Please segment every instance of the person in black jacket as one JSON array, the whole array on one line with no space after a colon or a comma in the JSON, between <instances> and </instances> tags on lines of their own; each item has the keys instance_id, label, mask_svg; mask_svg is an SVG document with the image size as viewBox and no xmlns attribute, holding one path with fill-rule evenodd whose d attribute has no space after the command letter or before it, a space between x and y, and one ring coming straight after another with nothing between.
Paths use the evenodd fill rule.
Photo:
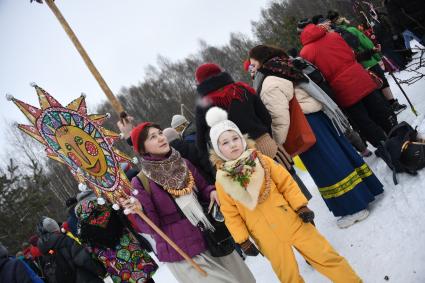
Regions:
<instances>
[{"instance_id":1,"label":"person in black jacket","mask_svg":"<svg viewBox=\"0 0 425 283\"><path fill-rule=\"evenodd\" d=\"M248 134L251 139L258 140L265 136L271 137L271 117L261 100L256 94L254 89L242 82L234 82L230 74L221 70L220 66L210 63L201 65L196 71L197 89L200 99L196 111L197 145L201 153L208 154L209 128L205 120L205 115L210 107L217 106L227 111L229 116L229 120L233 121L240 129L243 134ZM269 155L267 151L262 153Z\"/></svg>"},{"instance_id":2,"label":"person in black jacket","mask_svg":"<svg viewBox=\"0 0 425 283\"><path fill-rule=\"evenodd\" d=\"M200 154L208 156L209 128L206 122L205 116L210 107L217 106L227 111L229 120L235 123L243 134L247 134L249 138L254 140L259 151L280 163L289 171L307 198L310 199L311 195L296 173L293 167L293 162L291 158L282 147L273 140L271 127L272 119L269 112L256 92L252 87L245 83L241 82L234 82L230 74L224 71L217 64L207 63L198 67L196 71L195 76L197 83L197 91L200 97L196 109L197 143Z\"/></svg>"},{"instance_id":3,"label":"person in black jacket","mask_svg":"<svg viewBox=\"0 0 425 283\"><path fill-rule=\"evenodd\" d=\"M413 32L416 36L420 37L424 42L425 38L425 2L422 0L383 0L384 4L388 12L390 20L396 34L402 33L407 30Z\"/></svg>"},{"instance_id":4,"label":"person in black jacket","mask_svg":"<svg viewBox=\"0 0 425 283\"><path fill-rule=\"evenodd\" d=\"M15 258L9 257L8 251L4 245L0 242L0 283L28 283L37 282L36 279L39 282L42 282L42 280L34 274L32 274L32 278L28 271L28 270L25 266L24 262L20 260Z\"/></svg>"},{"instance_id":5,"label":"person in black jacket","mask_svg":"<svg viewBox=\"0 0 425 283\"><path fill-rule=\"evenodd\" d=\"M61 258L61 261L57 260L56 262L66 262L68 265L66 270L70 270L75 283L102 283L105 276L106 272L102 264L95 260L87 250L73 239L60 232L60 227L56 221L47 217L43 217L37 226L37 231L40 236L38 246L42 254L43 254L42 261L43 270L45 271L46 265L46 261L50 255L56 255ZM63 282L64 278L56 278L56 282ZM57 264L56 268L63 268L62 264Z\"/></svg>"}]
</instances>

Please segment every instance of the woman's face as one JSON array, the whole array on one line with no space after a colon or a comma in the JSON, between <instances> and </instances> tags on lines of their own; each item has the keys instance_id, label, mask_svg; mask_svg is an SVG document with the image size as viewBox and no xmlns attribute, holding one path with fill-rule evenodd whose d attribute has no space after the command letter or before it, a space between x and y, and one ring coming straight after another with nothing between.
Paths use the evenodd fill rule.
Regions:
<instances>
[{"instance_id":1,"label":"woman's face","mask_svg":"<svg viewBox=\"0 0 425 283\"><path fill-rule=\"evenodd\" d=\"M234 131L230 130L222 133L219 137L218 142L218 146L220 151L223 155L225 157L230 160L234 160L238 158L244 152L243 143L241 137Z\"/></svg>"},{"instance_id":2,"label":"woman's face","mask_svg":"<svg viewBox=\"0 0 425 283\"><path fill-rule=\"evenodd\" d=\"M261 66L260 62L258 60L251 58L250 59L250 64L251 62L250 68L250 72L255 73Z\"/></svg>"},{"instance_id":3,"label":"woman's face","mask_svg":"<svg viewBox=\"0 0 425 283\"><path fill-rule=\"evenodd\" d=\"M164 156L170 151L170 147L166 138L163 134L162 130L156 128L150 127L149 130L147 138L144 143L145 153L149 154L153 156Z\"/></svg>"}]
</instances>

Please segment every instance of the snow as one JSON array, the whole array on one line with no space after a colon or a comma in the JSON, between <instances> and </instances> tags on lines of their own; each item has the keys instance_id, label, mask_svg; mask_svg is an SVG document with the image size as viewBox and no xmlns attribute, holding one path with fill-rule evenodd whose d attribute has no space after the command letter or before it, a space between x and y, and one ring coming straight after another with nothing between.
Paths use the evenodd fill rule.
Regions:
<instances>
[{"instance_id":1,"label":"snow","mask_svg":"<svg viewBox=\"0 0 425 283\"><path fill-rule=\"evenodd\" d=\"M337 251L347 259L354 269L366 283L387 282L384 278L388 275L388 282L405 283L425 282L425 219L424 215L425 195L423 189L425 182L425 170L420 171L416 177L405 174L397 174L399 185L394 185L392 178L392 173L383 161L373 155L365 160L384 185L385 192L372 203L369 208L371 213L367 219L346 229L339 229L336 225L336 219L329 211L322 199L313 181L306 172L298 172L313 196L309 206L316 214L315 222L319 231L324 235ZM425 78L410 86L402 85L420 115L415 116L409 108L398 115L399 121L407 121L413 126L418 126L418 130L425 138ZM279 282L267 260L260 255L256 257L248 257L246 262L256 278L258 283L270 283ZM297 259L301 274L306 282L322 283L330 281L313 269L297 253ZM161 265L154 277L155 282L173 283L177 282L165 265ZM408 104L400 90L391 78L389 79L392 91L400 103ZM400 72L396 77L405 79L411 75L406 72Z\"/></svg>"}]
</instances>

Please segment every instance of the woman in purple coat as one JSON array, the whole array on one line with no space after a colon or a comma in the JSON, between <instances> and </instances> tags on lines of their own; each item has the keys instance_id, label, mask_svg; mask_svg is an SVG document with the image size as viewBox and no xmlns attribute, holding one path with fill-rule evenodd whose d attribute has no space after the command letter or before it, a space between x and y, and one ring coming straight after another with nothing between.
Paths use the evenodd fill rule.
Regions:
<instances>
[{"instance_id":1,"label":"woman in purple coat","mask_svg":"<svg viewBox=\"0 0 425 283\"><path fill-rule=\"evenodd\" d=\"M209 202L218 200L214 186L209 185L190 162L182 158L179 153L170 146L160 127L152 123L146 122L139 125L132 130L131 135L134 150L140 155L141 170L148 180L150 188L144 188L141 180L136 177L132 179L132 186L139 192L136 196L137 202L132 204L129 200L123 203L124 207L130 210L140 202L144 212L153 222L199 265L209 274L204 278L174 250L171 246L154 231L140 218L133 214L128 216L136 230L141 233L148 233L153 237L156 243L157 256L160 261L165 263L178 281L183 283L196 282L210 283L235 282L245 283L255 282L254 277L239 255L234 251L229 255L221 257L213 257L208 250L202 232L198 227L199 223L210 230L212 226L202 209L199 201Z\"/></svg>"}]
</instances>

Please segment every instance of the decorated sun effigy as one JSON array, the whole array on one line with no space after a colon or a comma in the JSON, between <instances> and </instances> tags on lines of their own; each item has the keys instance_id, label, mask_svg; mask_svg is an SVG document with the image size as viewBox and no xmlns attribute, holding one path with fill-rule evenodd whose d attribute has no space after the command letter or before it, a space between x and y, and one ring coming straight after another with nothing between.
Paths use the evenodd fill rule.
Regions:
<instances>
[{"instance_id":1,"label":"decorated sun effigy","mask_svg":"<svg viewBox=\"0 0 425 283\"><path fill-rule=\"evenodd\" d=\"M114 209L119 209L118 199L122 197L127 198L132 194L136 194L121 167L119 163L130 162L130 158L113 146L114 142L120 138L118 134L101 126L110 114L88 114L84 95L82 95L64 107L53 97L39 86L33 84L39 99L40 109L8 95L8 99L13 101L29 120L32 125L18 125L18 128L45 146L45 150L48 157L66 165L79 183L80 190L84 190L87 186L94 191L98 198L99 205L105 203L105 198L113 204Z\"/></svg>"}]
</instances>

